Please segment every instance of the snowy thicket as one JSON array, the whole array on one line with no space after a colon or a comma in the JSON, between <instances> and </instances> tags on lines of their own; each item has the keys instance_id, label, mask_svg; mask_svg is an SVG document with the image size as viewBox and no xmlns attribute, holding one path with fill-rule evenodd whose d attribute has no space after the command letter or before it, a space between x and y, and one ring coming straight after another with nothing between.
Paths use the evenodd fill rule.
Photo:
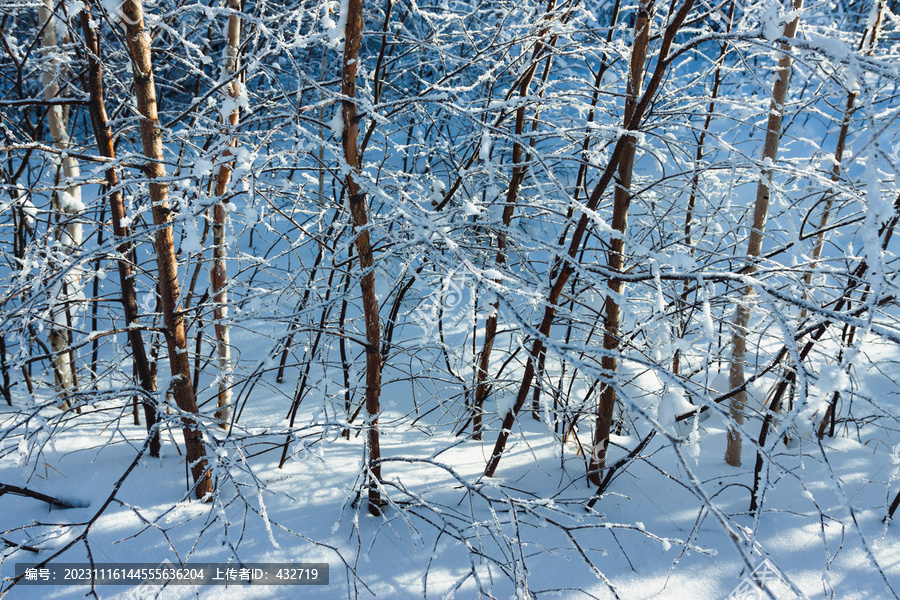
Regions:
<instances>
[{"instance_id":1,"label":"snowy thicket","mask_svg":"<svg viewBox=\"0 0 900 600\"><path fill-rule=\"evenodd\" d=\"M900 217L900 4L895 0L519 0L362 1L363 31L358 55L351 38L355 0L185 2L169 0L140 1L8 0L0 9L0 598L128 594L122 587L30 587L15 577L15 562L329 562L330 586L301 588L305 597L725 598L745 580L759 597L898 597L900 536L890 518L900 501L900 333L895 228ZM294 588L166 588L173 597L283 597ZM177 273L160 276L168 227ZM151 75L159 122L147 121L147 76ZM194 436L203 458L187 465L184 439ZM774 575L761 584L749 575L765 559ZM152 52L138 57L140 23L146 25ZM375 262L368 269L358 238L368 234ZM76 505L61 509L4 485ZM373 279L377 316L360 294ZM152 136L160 136L161 159L148 150ZM369 376L381 356L378 392ZM189 378L172 365L187 355Z\"/></svg>"}]
</instances>

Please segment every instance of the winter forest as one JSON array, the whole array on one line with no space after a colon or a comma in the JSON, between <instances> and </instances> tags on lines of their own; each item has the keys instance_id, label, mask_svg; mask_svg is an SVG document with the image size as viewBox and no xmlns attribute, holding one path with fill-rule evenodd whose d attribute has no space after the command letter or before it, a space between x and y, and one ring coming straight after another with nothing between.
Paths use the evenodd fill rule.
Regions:
<instances>
[{"instance_id":1,"label":"winter forest","mask_svg":"<svg viewBox=\"0 0 900 600\"><path fill-rule=\"evenodd\" d=\"M143 0L1 0L0 16L0 598L468 598L565 599L900 598L900 369L900 18L898 0ZM95 576L43 586L15 566L77 565L327 563L324 585L106 585Z\"/></svg>"}]
</instances>

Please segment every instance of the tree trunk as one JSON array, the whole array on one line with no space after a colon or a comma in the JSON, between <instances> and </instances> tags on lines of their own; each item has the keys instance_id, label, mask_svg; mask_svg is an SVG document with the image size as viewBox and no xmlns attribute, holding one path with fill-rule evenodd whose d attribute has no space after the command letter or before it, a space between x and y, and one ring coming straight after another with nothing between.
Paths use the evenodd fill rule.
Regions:
<instances>
[{"instance_id":1,"label":"tree trunk","mask_svg":"<svg viewBox=\"0 0 900 600\"><path fill-rule=\"evenodd\" d=\"M80 283L80 270L72 267L64 276L60 290L55 299L51 317L49 339L53 355L54 377L57 390L62 394L61 409L70 407L69 395L76 386L73 359L73 354L70 350L70 329L72 318L72 306L78 295L77 291ZM42 73L44 99L50 101L56 99L60 92L60 73L65 71L65 61L60 61L57 34L57 21L52 0L44 0L39 10L40 20L43 27L41 34L42 51L48 63ZM59 225L55 234L64 253L70 258L80 248L82 241L82 225L76 216L83 210L80 185L72 184L63 192L55 192L53 204ZM68 108L61 104L48 106L47 115L48 126L55 148L66 151L70 144L68 132ZM64 155L60 158L62 179L68 182L77 180L80 174L79 165L75 157Z\"/></svg>"},{"instance_id":2,"label":"tree trunk","mask_svg":"<svg viewBox=\"0 0 900 600\"><path fill-rule=\"evenodd\" d=\"M132 351L132 358L141 388L146 392L142 399L147 429L153 436L149 446L151 457L158 457L160 449L160 434L158 428L154 430L157 420L155 397L156 389L142 335L139 329L137 297L132 266L134 261L134 245L129 239L131 235L130 227L124 225L127 221L124 201L120 187L118 171L114 165L105 170L114 235L120 242L117 247L118 257L117 264L128 338ZM87 51L88 68L85 87L90 96L89 110L99 154L110 159L115 159L113 140L105 107L102 66L100 60L100 40L92 26L91 0L84 0L84 8L81 14L81 23Z\"/></svg>"},{"instance_id":3,"label":"tree trunk","mask_svg":"<svg viewBox=\"0 0 900 600\"><path fill-rule=\"evenodd\" d=\"M492 477L495 473L517 415L525 401L535 373L535 366L544 347L543 339L548 338L562 291L575 270L574 266L590 221L589 214L595 212L607 188L612 181L630 135L626 134L619 138L613 150L609 161L591 194L571 238L567 252L551 275L553 283L547 296L543 317L533 343L516 400L511 411L505 415L496 443L484 471L485 476ZM626 131L636 131L660 85L669 65L668 55L677 33L693 6L695 0L687 0L670 20L663 34L656 66L645 91L635 106L632 118L625 125Z\"/></svg>"},{"instance_id":4,"label":"tree trunk","mask_svg":"<svg viewBox=\"0 0 900 600\"><path fill-rule=\"evenodd\" d=\"M506 248L507 242L506 231L511 224L520 186L525 174L525 165L523 165L524 148L521 139L524 132L525 118L525 104L521 103L516 112L512 161L513 167L507 192L506 201L502 215L502 224L497 234L497 248L496 265L501 269L506 263ZM472 425L474 439L481 439L483 405L488 395L490 386L487 381L489 364L498 324L499 300L496 300L492 305L485 327L483 346L479 358L476 376L476 387L473 402ZM521 79L519 94L523 101L528 94L531 82L536 71L539 57L544 45L538 41L533 52L530 66ZM551 19L556 0L549 0L545 19ZM538 35L538 40L543 38L550 27L545 27Z\"/></svg>"},{"instance_id":5,"label":"tree trunk","mask_svg":"<svg viewBox=\"0 0 900 600\"><path fill-rule=\"evenodd\" d=\"M840 180L841 172L841 164L851 121L855 108L855 102L858 95L858 90L853 90L848 92L840 130L835 149L831 180L836 183ZM833 196L828 196L820 218L815 244L812 251L809 269L803 278L807 288L812 284L813 271L820 258L824 247L825 229L829 220L833 202ZM883 20L885 5L883 0L875 0L872 10L872 21L871 26L865 29L858 48L861 51L865 50L867 55L871 55L880 33L881 24ZM806 317L807 311L804 307L801 312L801 320ZM803 299L808 299L808 293L806 287L803 292Z\"/></svg>"},{"instance_id":6,"label":"tree trunk","mask_svg":"<svg viewBox=\"0 0 900 600\"><path fill-rule=\"evenodd\" d=\"M148 179L154 224L158 227L155 237L155 245L162 313L165 326L165 335L172 378L172 392L176 403L181 411L187 459L191 469L197 498L211 500L212 487L191 379L183 316L177 304L179 295L178 268L175 250L167 184L158 181L165 176L162 136L159 125L151 57L150 38L145 28L141 0L125 0L122 6L129 52L131 57L138 111L141 115L140 128L143 152L148 162L144 168Z\"/></svg>"},{"instance_id":7,"label":"tree trunk","mask_svg":"<svg viewBox=\"0 0 900 600\"><path fill-rule=\"evenodd\" d=\"M374 258L369 236L369 220L366 196L356 180L361 162L357 149L359 130L359 118L356 107L356 77L363 24L363 13L362 0L348 0L342 75L342 116L343 120L342 143L346 165L345 185L356 238L356 247L362 273L361 288L366 330L366 390L365 399L367 416L368 476L368 509L371 514L380 515L383 504L380 494L381 475L378 421L382 363L380 349L381 330L379 316L379 304L375 292Z\"/></svg>"},{"instance_id":8,"label":"tree trunk","mask_svg":"<svg viewBox=\"0 0 900 600\"><path fill-rule=\"evenodd\" d=\"M757 190L752 228L749 237L747 255L751 262L744 271L750 277L757 271L756 260L760 255L771 193L773 167L778 151L782 130L783 111L789 85L792 63L788 46L783 44L778 66L779 79L774 86L767 127L767 131L762 155L764 164ZM744 289L737 307L733 324L732 351L728 385L733 389L742 387L745 381L744 361L746 350L746 330L751 312L749 303L754 293L753 287L749 286ZM730 466L741 466L741 437L739 431L729 426L725 460ZM743 424L747 392L743 388L732 399L730 407L731 416L738 425ZM804 0L793 0L793 9L798 14L785 28L783 37L794 38L799 22L799 13Z\"/></svg>"},{"instance_id":9,"label":"tree trunk","mask_svg":"<svg viewBox=\"0 0 900 600\"><path fill-rule=\"evenodd\" d=\"M842 158L858 91L854 90L848 93L841 127L835 150L834 163L831 180L836 183L840 178ZM885 7L885 0L875 0L872 11L871 26L865 30L858 50L866 50L866 55L871 55L880 33ZM803 280L808 288L812 284L813 270L820 257L824 246L825 229L829 219L833 203L833 198L829 197L823 210L820 221L816 242L811 255L811 265ZM835 391L817 430L818 439L823 439L826 430L830 423L833 436L836 413L836 408L840 393ZM805 317L807 312L805 308L801 311L801 320ZM807 290L804 288L803 298L807 299ZM850 337L854 335L856 329L852 327ZM838 359L839 363L843 354L843 349Z\"/></svg>"},{"instance_id":10,"label":"tree trunk","mask_svg":"<svg viewBox=\"0 0 900 600\"><path fill-rule=\"evenodd\" d=\"M227 252L225 240L228 210L226 205L229 201L224 197L213 209L213 267L211 271L211 281L213 290L214 312L214 326L216 338L216 348L219 366L219 387L216 417L221 428L228 430L231 418L232 386L230 344L230 328L227 321L228 315L227 268L226 262ZM238 125L240 113L237 103L241 92L241 83L235 76L238 70L241 39L241 18L233 12L228 19L228 39L226 48L225 65L226 76L234 77L228 87L229 95L235 103L235 107L229 117L229 124L232 131ZM231 149L226 149L223 153L223 158L227 160L220 166L216 181L215 194L220 198L225 195L231 177L232 169L227 158L232 155ZM241 8L241 0L230 0L228 8L238 12ZM237 139L233 137L229 143L229 147L236 147Z\"/></svg>"},{"instance_id":11,"label":"tree trunk","mask_svg":"<svg viewBox=\"0 0 900 600\"><path fill-rule=\"evenodd\" d=\"M618 165L618 181L615 188L612 227L620 234L612 238L607 258L610 271L621 272L624 266L624 239L631 196L630 190L637 139L632 135L625 135L625 142ZM633 118L643 80L650 36L650 27L654 2L650 0L642 3L639 7L635 24L633 45L623 118L626 128ZM605 467L608 441L616 399L615 387L610 384L602 384L593 446L588 469L588 478L594 485L601 485L600 473ZM621 296L625 284L619 279L609 279L608 286L610 291L605 302L606 319L604 333L604 354L600 360L604 373L612 381L619 363L613 354L619 350L621 310L616 298Z\"/></svg>"},{"instance_id":12,"label":"tree trunk","mask_svg":"<svg viewBox=\"0 0 900 600\"><path fill-rule=\"evenodd\" d=\"M715 69L712 89L703 128L698 139L695 160L695 172L692 178L691 191L685 216L684 235L684 244L689 247L692 258L695 251L692 240L692 226L699 189L701 165L704 155L705 142L712 122L723 78L722 72L725 59L729 51L729 43L723 41ZM685 280L681 294L677 301L678 326L677 335L681 340L685 336L687 324L687 318L684 314L691 285L689 281ZM726 34L730 34L733 26L736 2L731 0L726 23ZM677 348L674 353L672 364L672 372L678 377L681 364L681 353Z\"/></svg>"},{"instance_id":13,"label":"tree trunk","mask_svg":"<svg viewBox=\"0 0 900 600\"><path fill-rule=\"evenodd\" d=\"M11 385L7 361L6 352L5 336L0 333L0 373L2 373L2 383L0 386L4 398L9 406L12 406L11 393Z\"/></svg>"}]
</instances>

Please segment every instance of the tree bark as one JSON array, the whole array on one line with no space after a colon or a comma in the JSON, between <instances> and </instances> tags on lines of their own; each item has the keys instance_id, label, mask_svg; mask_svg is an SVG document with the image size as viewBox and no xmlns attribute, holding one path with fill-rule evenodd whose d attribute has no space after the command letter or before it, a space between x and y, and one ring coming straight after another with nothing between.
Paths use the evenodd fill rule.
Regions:
<instances>
[{"instance_id":1,"label":"tree bark","mask_svg":"<svg viewBox=\"0 0 900 600\"><path fill-rule=\"evenodd\" d=\"M181 412L187 459L190 466L198 498L211 500L212 484L207 465L206 455L191 378L183 316L177 304L179 295L178 267L174 244L171 209L168 200L168 186L159 180L165 176L162 135L159 127L149 34L145 30L141 0L125 0L122 5L128 48L131 58L138 111L141 115L140 128L143 152L147 161L144 169L148 179L154 225L156 226L155 243L161 306L172 379L172 394Z\"/></svg>"},{"instance_id":2,"label":"tree bark","mask_svg":"<svg viewBox=\"0 0 900 600\"><path fill-rule=\"evenodd\" d=\"M517 415L525 401L535 373L535 364L545 347L543 342L549 335L559 300L565 285L575 270L575 263L590 221L589 214L595 212L616 171L629 136L626 134L619 138L612 152L609 162L592 192L570 240L567 253L561 260L558 269L553 272L551 278L553 282L545 303L544 314L527 361L516 400L511 411L505 415L496 443L484 471L485 476L492 477L495 473ZM663 34L655 69L640 100L636 105L631 119L625 126L626 131L636 131L660 85L669 65L668 55L677 33L693 6L695 0L686 0L670 21Z\"/></svg>"},{"instance_id":3,"label":"tree bark","mask_svg":"<svg viewBox=\"0 0 900 600\"><path fill-rule=\"evenodd\" d=\"M685 217L684 234L684 244L689 247L692 258L695 250L692 239L692 226L699 189L701 165L704 155L705 141L710 129L723 78L722 72L725 59L728 53L729 42L722 42L720 53L715 68L714 79L704 125L697 142L697 148L695 158L695 172L692 179L691 192ZM686 332L687 322L684 312L691 285L689 281L685 280L681 294L678 300L678 337L683 338ZM734 21L736 2L732 0L728 12L725 33L731 33ZM672 371L675 375L679 375L681 363L681 353L677 348L674 353L672 364Z\"/></svg>"},{"instance_id":4,"label":"tree bark","mask_svg":"<svg viewBox=\"0 0 900 600\"><path fill-rule=\"evenodd\" d=\"M842 158L858 91L855 90L848 92L846 104L841 127L835 150L834 163L831 180L836 183L840 180ZM871 26L865 30L858 50L866 50L866 55L871 55L880 33L885 7L885 0L875 0L873 7L873 16ZM808 288L812 282L813 270L820 258L824 247L825 231L833 204L833 198L829 196L820 219L816 242L811 255L811 263L808 271L804 278L804 282ZM837 402L840 397L840 393L835 391L817 430L818 439L823 439L826 430L830 423L833 436ZM801 320L805 317L807 312L804 308L801 312ZM850 328L850 334L851 340L855 332L855 328ZM804 288L803 298L807 299L807 290ZM843 355L843 349L838 359L839 363Z\"/></svg>"},{"instance_id":5,"label":"tree bark","mask_svg":"<svg viewBox=\"0 0 900 600\"><path fill-rule=\"evenodd\" d=\"M357 147L359 132L359 118L356 107L356 76L363 24L363 11L362 0L348 0L347 7L348 12L345 33L345 47L342 66L342 116L343 120L342 145L346 166L345 185L356 238L356 247L361 269L361 292L364 312L366 336L366 389L365 398L367 417L367 434L368 508L371 514L380 516L383 503L380 495L381 473L378 419L381 385L382 360L380 350L381 329L379 315L379 304L375 292L374 257L369 234L369 219L366 195L361 189L356 179L359 174L360 162Z\"/></svg>"},{"instance_id":6,"label":"tree bark","mask_svg":"<svg viewBox=\"0 0 900 600\"><path fill-rule=\"evenodd\" d=\"M211 271L211 282L213 290L214 312L214 326L216 338L216 349L219 366L219 387L216 417L222 429L229 430L231 415L232 388L230 341L230 328L227 320L228 316L227 267L226 261L227 251L225 240L228 217L227 198L223 198L226 192L231 178L232 168L228 157L234 153L229 149L237 146L237 139L233 136L222 156L225 161L220 167L217 175L215 191L216 196L223 199L213 209L213 267ZM238 126L240 111L237 104L241 91L242 84L235 76L239 67L242 22L237 13L241 8L241 0L229 0L229 8L233 11L228 20L228 39L226 47L225 64L225 75L233 78L228 87L229 95L236 105L229 116L228 123L232 131Z\"/></svg>"},{"instance_id":7,"label":"tree bark","mask_svg":"<svg viewBox=\"0 0 900 600\"><path fill-rule=\"evenodd\" d=\"M506 196L506 201L502 215L502 224L497 234L497 246L496 265L501 268L506 264L507 229L510 227L521 183L524 178L526 167L523 163L524 149L521 139L524 132L525 118L525 104L521 103L516 112L512 161L513 167ZM486 322L483 346L479 358L476 376L476 386L473 402L472 427L474 439L481 439L483 405L489 393L488 372L489 364L498 324L499 299L492 304L490 313ZM540 41L550 28L545 26L538 35L538 40L532 54L531 65L522 77L519 89L520 99L524 100L528 94L531 82L537 69L539 56L544 46ZM549 0L545 19L549 21L552 17L552 12L555 6L555 0ZM499 285L501 280L494 280Z\"/></svg>"},{"instance_id":8,"label":"tree bark","mask_svg":"<svg viewBox=\"0 0 900 600\"><path fill-rule=\"evenodd\" d=\"M9 406L12 406L11 391L11 385L7 361L6 352L5 336L0 333L0 373L2 373L2 384L0 387L4 398Z\"/></svg>"},{"instance_id":9,"label":"tree bark","mask_svg":"<svg viewBox=\"0 0 900 600\"><path fill-rule=\"evenodd\" d=\"M132 265L134 261L134 244L129 239L131 235L130 227L126 226L127 218L118 172L114 165L105 170L114 235L120 242L117 247L118 256L117 263L123 308L133 360L141 388L146 392L142 399L147 429L153 436L149 446L151 457L158 457L160 449L160 436L158 428L153 429L157 422L155 398L156 389L142 335L139 329L138 306ZM113 139L105 106L100 41L96 31L92 27L91 0L84 0L84 8L81 14L81 23L87 51L88 70L86 76L86 91L91 95L88 106L99 154L110 159L115 159Z\"/></svg>"},{"instance_id":10,"label":"tree bark","mask_svg":"<svg viewBox=\"0 0 900 600\"><path fill-rule=\"evenodd\" d=\"M781 44L782 53L778 63L778 80L774 85L767 126L767 131L763 151L763 167L757 190L752 228L749 235L747 255L751 262L743 272L751 277L757 270L756 260L760 255L770 199L773 169L781 138L783 114L791 74L792 62L787 44ZM729 385L733 389L742 387L745 380L744 360L746 352L746 330L751 312L750 301L754 293L752 286L747 286L737 306L733 324L732 351L729 375ZM741 466L741 437L738 430L728 427L725 461L731 466ZM733 397L730 407L731 417L737 425L743 424L747 393L742 389ZM803 0L793 0L793 9L798 14L785 26L784 37L789 39L794 37L799 23L799 12L802 8Z\"/></svg>"},{"instance_id":11,"label":"tree bark","mask_svg":"<svg viewBox=\"0 0 900 600\"><path fill-rule=\"evenodd\" d=\"M630 191L636 147L636 137L627 134L618 165L618 181L615 188L612 226L619 234L611 239L607 260L610 271L621 272L624 266L624 238L627 226L627 216L631 198ZM640 4L635 23L635 36L630 63L623 120L626 128L634 116L639 94L642 87L650 36L650 27L654 2L650 0ZM588 468L588 479L595 485L601 485L600 474L605 467L608 441L616 399L615 387L609 383L604 383L601 388L594 440ZM621 297L624 287L622 280L610 279L608 283L609 292L605 302L604 354L600 360L604 373L612 381L617 370L618 361L614 354L619 349L620 335L621 308L616 298Z\"/></svg>"},{"instance_id":12,"label":"tree bark","mask_svg":"<svg viewBox=\"0 0 900 600\"><path fill-rule=\"evenodd\" d=\"M76 299L81 277L79 269L72 267L63 277L61 289L54 300L49 336L49 340L53 355L54 377L57 390L63 395L59 407L64 410L70 406L69 395L76 387L73 354L70 350L70 326L72 319L72 304ZM63 252L70 258L82 245L82 225L77 216L83 208L80 185L73 183L63 192L54 192L53 205L59 224L55 234ZM43 0L39 10L40 21L43 27L41 34L42 51L48 63L42 73L44 99L48 101L56 99L60 92L59 74L65 70L65 62L60 60L57 36L57 21L52 0ZM47 108L47 123L54 146L60 150L67 150L70 145L68 130L68 107L62 104L53 104ZM79 163L73 156L65 155L60 158L60 170L63 178L67 183L76 181L80 174Z\"/></svg>"}]
</instances>

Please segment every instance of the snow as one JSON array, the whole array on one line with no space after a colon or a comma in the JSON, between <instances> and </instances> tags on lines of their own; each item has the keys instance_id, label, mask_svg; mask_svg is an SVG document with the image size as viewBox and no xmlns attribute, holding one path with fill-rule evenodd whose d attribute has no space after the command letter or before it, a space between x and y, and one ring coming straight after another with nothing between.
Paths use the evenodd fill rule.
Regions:
<instances>
[{"instance_id":1,"label":"snow","mask_svg":"<svg viewBox=\"0 0 900 600\"><path fill-rule=\"evenodd\" d=\"M465 200L463 203L463 209L465 214L469 216L476 216L482 213L483 209L471 201Z\"/></svg>"},{"instance_id":2,"label":"snow","mask_svg":"<svg viewBox=\"0 0 900 600\"><path fill-rule=\"evenodd\" d=\"M74 0L69 6L67 10L67 15L71 18L77 17L84 8L84 3L80 0Z\"/></svg>"},{"instance_id":3,"label":"snow","mask_svg":"<svg viewBox=\"0 0 900 600\"><path fill-rule=\"evenodd\" d=\"M101 0L104 10L114 24L120 23L122 19L121 8L122 0Z\"/></svg>"},{"instance_id":4,"label":"snow","mask_svg":"<svg viewBox=\"0 0 900 600\"><path fill-rule=\"evenodd\" d=\"M331 1L323 3L324 14L322 18L322 23L329 40L334 47L339 50L343 50L343 44L342 40L344 36L347 22L348 0L341 0L339 8L337 9L338 17L337 23L330 17L336 3Z\"/></svg>"},{"instance_id":5,"label":"snow","mask_svg":"<svg viewBox=\"0 0 900 600\"><path fill-rule=\"evenodd\" d=\"M486 161L490 160L491 141L491 137L489 131L485 131L482 136L481 140L480 149L480 154L479 156L481 160Z\"/></svg>"},{"instance_id":6,"label":"snow","mask_svg":"<svg viewBox=\"0 0 900 600\"><path fill-rule=\"evenodd\" d=\"M765 6L761 19L763 37L770 42L774 42L784 34L784 18L779 9L779 3L775 2L768 2Z\"/></svg>"},{"instance_id":7,"label":"snow","mask_svg":"<svg viewBox=\"0 0 900 600\"><path fill-rule=\"evenodd\" d=\"M502 419L506 417L514 408L516 398L510 394L505 395L498 395L496 398L496 408L498 417Z\"/></svg>"},{"instance_id":8,"label":"snow","mask_svg":"<svg viewBox=\"0 0 900 600\"><path fill-rule=\"evenodd\" d=\"M336 139L341 139L344 126L342 108L338 106L335 111L332 119L328 122L328 126L331 130Z\"/></svg>"},{"instance_id":9,"label":"snow","mask_svg":"<svg viewBox=\"0 0 900 600\"><path fill-rule=\"evenodd\" d=\"M839 39L835 39L831 37L821 36L814 34L810 36L810 43L830 54L837 60L847 60L853 53L850 47Z\"/></svg>"},{"instance_id":10,"label":"snow","mask_svg":"<svg viewBox=\"0 0 900 600\"><path fill-rule=\"evenodd\" d=\"M58 196L59 200L60 210L67 213L77 213L83 211L85 207L84 203L81 201L80 194L74 194L69 191L61 191Z\"/></svg>"},{"instance_id":11,"label":"snow","mask_svg":"<svg viewBox=\"0 0 900 600\"><path fill-rule=\"evenodd\" d=\"M850 381L849 377L841 365L825 365L820 370L816 385L823 394L828 394L834 392L839 392L849 388Z\"/></svg>"},{"instance_id":12,"label":"snow","mask_svg":"<svg viewBox=\"0 0 900 600\"><path fill-rule=\"evenodd\" d=\"M14 202L21 207L22 211L29 223L32 227L39 212L29 198L24 187L18 186L16 189L18 194L18 198Z\"/></svg>"},{"instance_id":13,"label":"snow","mask_svg":"<svg viewBox=\"0 0 900 600\"><path fill-rule=\"evenodd\" d=\"M890 14L871 56L858 49L862 23L840 5L808 3L791 53L797 60L783 113L786 127L778 157L759 161L784 23L793 17L781 2L751 2L730 36L717 109L705 126L725 12L697 3L671 63L640 132L625 232L612 228L618 172L593 208L585 206L621 135L634 3L627 3L607 45L609 6L582 6L550 21L549 76L538 68L526 99L515 93L541 34L546 4L525 2L476 8L457 2L367 5L356 103L374 125L357 179L366 198L375 267L362 270L345 204L340 69L349 2L256 6L247 19L246 85L223 101L214 52L228 9L196 4L156 9L155 66L180 289L176 303L187 324L187 357L197 381L200 429L216 490L209 504L192 497L162 318L159 314L152 220L129 63L110 46L105 62L119 173L136 246L133 267L142 339L155 362L163 444L161 457L149 457L145 424L134 425L132 398L140 397L116 274L120 240L110 237L104 161L85 173L60 171L73 157L44 151L19 127L10 127L2 210L0 311L10 403L0 395L0 481L81 504L64 510L28 497L0 495L0 587L7 591L15 562L228 563L321 561L331 565L328 586L169 587L160 598L247 598L733 598L752 574L771 568L767 589L774 598L889 598L900 592L898 524L883 521L899 487L900 417L896 237L888 242L882 228L895 217L898 129L896 98L897 22ZM211 241L202 221L216 162L235 139L233 183L228 190L228 306L223 319L215 317L207 283ZM359 290L373 275L384 366L377 416L365 411L367 330ZM732 418L730 375L734 305L752 288L743 367L749 382L743 420ZM616 468L601 495L585 478L605 385L616 393L606 465ZM49 331L67 331L79 381L78 411L60 412ZM751 274L744 251L760 173L772 194L761 258ZM480 438L473 435L472 408L488 318L497 317ZM378 416L384 514L367 511L369 431ZM8 598L81 598L92 593L88 585L35 586L16 583ZM849 89L859 93L838 181L832 181L836 138ZM502 220L516 141L529 158L508 227ZM494 477L483 476L502 424L521 392L525 397ZM37 37L32 20L18 19L2 32L12 55L23 57ZM80 157L94 153L89 115L73 108L69 130ZM226 433L214 420L219 384L233 382L234 427ZM216 361L215 325L230 325L232 362L226 379ZM41 90L42 53L35 49L24 70L26 89ZM728 428L742 435L741 467L723 464ZM760 437L774 388L788 378L783 407ZM544 343L533 383L520 389L534 340ZM96 597L136 600L135 586L100 586ZM821 258L811 258L826 201L832 206ZM610 271L609 242L625 241L625 270ZM816 435L825 412L836 398L835 437ZM581 246L569 252L568 242L582 214L588 223ZM621 306L619 332L605 331L611 299ZM77 33L59 53L78 72ZM566 268L572 272L553 306L547 294ZM225 136L222 121L240 107L242 122ZM758 462L760 511L748 512ZM668 5L659 3L652 34L657 41ZM4 122L24 122L14 102L4 107ZM518 107L525 107L525 135L513 136ZM385 71L373 72L382 40L386 42ZM15 102L20 91L0 82L4 97ZM65 227L78 232L79 244L65 244ZM596 68L606 68L593 106ZM549 335L537 329L547 314L553 317ZM660 65L656 41L646 62ZM115 21L119 4L103 1Z\"/></svg>"},{"instance_id":14,"label":"snow","mask_svg":"<svg viewBox=\"0 0 900 600\"><path fill-rule=\"evenodd\" d=\"M683 390L679 388L667 389L662 395L657 410L657 421L663 426L671 431L676 422L675 417L692 412L696 407L685 398Z\"/></svg>"},{"instance_id":15,"label":"snow","mask_svg":"<svg viewBox=\"0 0 900 600\"><path fill-rule=\"evenodd\" d=\"M203 248L200 242L200 236L197 225L194 221L186 221L184 228L184 239L182 243L182 250L189 253L201 252Z\"/></svg>"},{"instance_id":16,"label":"snow","mask_svg":"<svg viewBox=\"0 0 900 600\"><path fill-rule=\"evenodd\" d=\"M192 171L192 175L199 178L203 177L211 173L213 169L213 162L207 159L202 159L198 158L194 163Z\"/></svg>"}]
</instances>

